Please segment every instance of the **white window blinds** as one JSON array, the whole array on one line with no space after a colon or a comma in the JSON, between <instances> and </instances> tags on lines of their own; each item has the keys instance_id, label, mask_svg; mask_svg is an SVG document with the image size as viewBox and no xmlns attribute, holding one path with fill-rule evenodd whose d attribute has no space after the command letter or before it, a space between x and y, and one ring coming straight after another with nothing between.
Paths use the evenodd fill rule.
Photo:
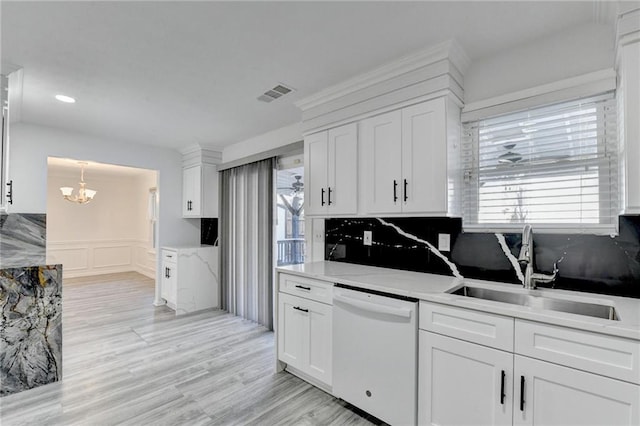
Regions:
<instances>
[{"instance_id":1,"label":"white window blinds","mask_svg":"<svg viewBox=\"0 0 640 426\"><path fill-rule=\"evenodd\" d=\"M618 156L615 101L612 93L600 96L552 105L463 124L462 153L463 181L463 217L465 228L519 228L526 222L550 229L597 228L607 233L615 229L618 210Z\"/></svg>"}]
</instances>

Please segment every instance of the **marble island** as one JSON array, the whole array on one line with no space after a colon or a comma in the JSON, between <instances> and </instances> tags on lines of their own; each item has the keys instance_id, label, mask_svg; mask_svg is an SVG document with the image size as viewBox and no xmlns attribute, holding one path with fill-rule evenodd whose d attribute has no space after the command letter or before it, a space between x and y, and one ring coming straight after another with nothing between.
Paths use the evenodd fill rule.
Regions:
<instances>
[{"instance_id":1,"label":"marble island","mask_svg":"<svg viewBox=\"0 0 640 426\"><path fill-rule=\"evenodd\" d=\"M0 396L8 395L60 380L62 375L62 265L46 265L46 214L0 214Z\"/></svg>"},{"instance_id":2,"label":"marble island","mask_svg":"<svg viewBox=\"0 0 640 426\"><path fill-rule=\"evenodd\" d=\"M60 380L62 375L62 265L44 265L0 269L0 312L1 317L0 340L0 397Z\"/></svg>"}]
</instances>

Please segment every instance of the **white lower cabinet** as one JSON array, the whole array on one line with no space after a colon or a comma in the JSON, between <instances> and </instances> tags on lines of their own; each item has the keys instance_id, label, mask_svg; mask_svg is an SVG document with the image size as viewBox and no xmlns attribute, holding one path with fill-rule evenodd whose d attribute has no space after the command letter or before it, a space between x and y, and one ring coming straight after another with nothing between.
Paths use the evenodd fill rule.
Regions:
<instances>
[{"instance_id":1,"label":"white lower cabinet","mask_svg":"<svg viewBox=\"0 0 640 426\"><path fill-rule=\"evenodd\" d=\"M509 323L513 318L503 317L506 321L499 320L496 315L424 302L420 304L419 359L419 388L418 403L419 425L563 425L623 425L628 426L640 424L640 389L636 375L639 349L636 341L515 319L515 327ZM494 339L495 336L505 335L505 330L515 330L516 343L507 348L504 339ZM624 373L630 382L616 378ZM540 360L519 353L536 354ZM593 373L592 365L599 365L597 374ZM627 373L621 372L621 365L626 365ZM483 334L482 344L474 343ZM452 336L441 335L449 329ZM578 366L586 369L571 368Z\"/></svg>"},{"instance_id":2,"label":"white lower cabinet","mask_svg":"<svg viewBox=\"0 0 640 426\"><path fill-rule=\"evenodd\" d=\"M514 380L514 393L517 395L514 408L514 425L562 425L566 426L577 425L640 425L639 407L640 403L640 387L633 384L522 356L515 354Z\"/></svg>"},{"instance_id":3,"label":"white lower cabinet","mask_svg":"<svg viewBox=\"0 0 640 426\"><path fill-rule=\"evenodd\" d=\"M420 367L419 372L419 424L428 425L510 425L512 421L512 398L513 354L460 340L421 330L419 340Z\"/></svg>"},{"instance_id":4,"label":"white lower cabinet","mask_svg":"<svg viewBox=\"0 0 640 426\"><path fill-rule=\"evenodd\" d=\"M161 293L161 297L166 300L167 305L179 315L215 308L219 307L218 254L219 248L212 246L201 246L199 247L175 247L162 249Z\"/></svg>"},{"instance_id":5,"label":"white lower cabinet","mask_svg":"<svg viewBox=\"0 0 640 426\"><path fill-rule=\"evenodd\" d=\"M279 360L331 387L332 377L332 340L331 336L332 324L332 306L327 304L280 292L278 311L278 348Z\"/></svg>"},{"instance_id":6,"label":"white lower cabinet","mask_svg":"<svg viewBox=\"0 0 640 426\"><path fill-rule=\"evenodd\" d=\"M177 253L174 251L163 250L162 253L163 258L162 261L161 297L166 300L168 306L175 310L176 309L177 291Z\"/></svg>"}]
</instances>

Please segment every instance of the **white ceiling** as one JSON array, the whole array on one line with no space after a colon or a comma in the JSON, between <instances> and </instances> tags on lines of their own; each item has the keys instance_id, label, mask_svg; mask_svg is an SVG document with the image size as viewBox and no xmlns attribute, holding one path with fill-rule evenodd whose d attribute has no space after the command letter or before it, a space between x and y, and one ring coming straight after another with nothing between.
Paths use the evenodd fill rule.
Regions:
<instances>
[{"instance_id":1,"label":"white ceiling","mask_svg":"<svg viewBox=\"0 0 640 426\"><path fill-rule=\"evenodd\" d=\"M2 2L2 63L24 67L22 121L58 127L114 139L178 148L195 144L225 146L298 121L301 115L293 102L351 77L405 55L455 37L474 60L578 25L612 19L611 4L591 1L491 2L84 2ZM281 81L298 90L267 105L255 98ZM63 104L53 99L58 92L78 98L76 104Z\"/></svg>"},{"instance_id":2,"label":"white ceiling","mask_svg":"<svg viewBox=\"0 0 640 426\"><path fill-rule=\"evenodd\" d=\"M152 173L154 177L157 172L152 170L115 165L74 159L53 157L48 157L48 172L55 174L76 174L79 178L81 171L81 163L85 163L85 176L114 177L121 177L138 178L149 177Z\"/></svg>"}]
</instances>

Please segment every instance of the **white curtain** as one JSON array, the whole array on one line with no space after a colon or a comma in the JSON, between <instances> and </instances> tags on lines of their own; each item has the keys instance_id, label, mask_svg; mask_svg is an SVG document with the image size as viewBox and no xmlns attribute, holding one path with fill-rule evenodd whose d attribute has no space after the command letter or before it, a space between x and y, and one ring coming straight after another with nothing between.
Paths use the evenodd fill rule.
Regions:
<instances>
[{"instance_id":1,"label":"white curtain","mask_svg":"<svg viewBox=\"0 0 640 426\"><path fill-rule=\"evenodd\" d=\"M221 229L220 242L221 248L222 308L229 312L261 324L269 329L273 329L273 270L272 238L274 198L273 182L275 158L261 161L221 171Z\"/></svg>"}]
</instances>

